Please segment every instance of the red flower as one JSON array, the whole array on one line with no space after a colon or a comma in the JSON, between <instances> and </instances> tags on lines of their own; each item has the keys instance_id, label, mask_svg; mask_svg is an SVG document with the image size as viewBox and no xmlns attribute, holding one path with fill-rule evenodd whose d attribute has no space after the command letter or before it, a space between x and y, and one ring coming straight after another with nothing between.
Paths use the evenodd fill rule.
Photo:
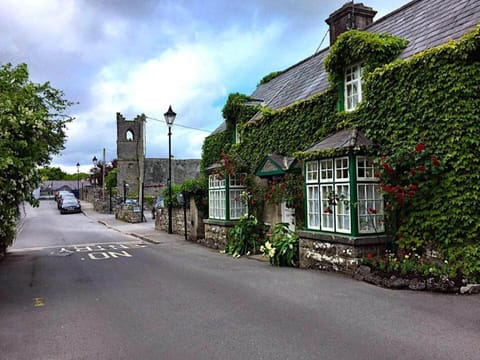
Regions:
<instances>
[{"instance_id":1,"label":"red flower","mask_svg":"<svg viewBox=\"0 0 480 360\"><path fill-rule=\"evenodd\" d=\"M414 175L412 176L416 175L416 170L415 169L411 169L410 171L411 175Z\"/></svg>"},{"instance_id":2,"label":"red flower","mask_svg":"<svg viewBox=\"0 0 480 360\"><path fill-rule=\"evenodd\" d=\"M425 150L425 145L421 143L417 144L415 147L415 151L419 152L423 152L421 151Z\"/></svg>"},{"instance_id":3,"label":"red flower","mask_svg":"<svg viewBox=\"0 0 480 360\"><path fill-rule=\"evenodd\" d=\"M439 160L436 156L432 156L431 159L432 164L434 167L438 167L440 166L440 162Z\"/></svg>"},{"instance_id":4,"label":"red flower","mask_svg":"<svg viewBox=\"0 0 480 360\"><path fill-rule=\"evenodd\" d=\"M326 207L323 212L328 214L331 213L331 209L328 207Z\"/></svg>"},{"instance_id":5,"label":"red flower","mask_svg":"<svg viewBox=\"0 0 480 360\"><path fill-rule=\"evenodd\" d=\"M425 165L421 165L418 167L418 171L423 172L425 172L426 168Z\"/></svg>"},{"instance_id":6,"label":"red flower","mask_svg":"<svg viewBox=\"0 0 480 360\"><path fill-rule=\"evenodd\" d=\"M373 254L369 253L367 254L367 258L371 259L372 257L373 259Z\"/></svg>"},{"instance_id":7,"label":"red flower","mask_svg":"<svg viewBox=\"0 0 480 360\"><path fill-rule=\"evenodd\" d=\"M418 185L416 184L411 184L410 186L410 190L415 191L419 190L418 189Z\"/></svg>"},{"instance_id":8,"label":"red flower","mask_svg":"<svg viewBox=\"0 0 480 360\"><path fill-rule=\"evenodd\" d=\"M381 174L379 172L375 172L374 175L374 177L379 178L381 177Z\"/></svg>"},{"instance_id":9,"label":"red flower","mask_svg":"<svg viewBox=\"0 0 480 360\"><path fill-rule=\"evenodd\" d=\"M375 208L368 208L368 212L372 214L376 214L377 212Z\"/></svg>"}]
</instances>

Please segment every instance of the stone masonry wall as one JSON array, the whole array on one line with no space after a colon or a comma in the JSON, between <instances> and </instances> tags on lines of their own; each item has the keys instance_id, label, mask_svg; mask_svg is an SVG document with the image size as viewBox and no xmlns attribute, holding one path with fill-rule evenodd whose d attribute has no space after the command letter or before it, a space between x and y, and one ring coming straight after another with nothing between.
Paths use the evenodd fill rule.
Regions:
<instances>
[{"instance_id":1,"label":"stone masonry wall","mask_svg":"<svg viewBox=\"0 0 480 360\"><path fill-rule=\"evenodd\" d=\"M361 263L361 259L367 256L369 253L376 256L384 256L386 247L384 239L356 239L342 238L331 236L331 240L326 238L322 239L312 239L306 231L300 231L299 251L300 263L301 268L326 270L331 271L336 271L353 274Z\"/></svg>"},{"instance_id":2,"label":"stone masonry wall","mask_svg":"<svg viewBox=\"0 0 480 360\"><path fill-rule=\"evenodd\" d=\"M228 232L235 224L232 222L223 222L223 225L221 222L209 220L204 220L205 224L205 237L202 239L198 239L197 242L207 247L214 249L218 249L222 250L225 249L227 240Z\"/></svg>"}]
</instances>

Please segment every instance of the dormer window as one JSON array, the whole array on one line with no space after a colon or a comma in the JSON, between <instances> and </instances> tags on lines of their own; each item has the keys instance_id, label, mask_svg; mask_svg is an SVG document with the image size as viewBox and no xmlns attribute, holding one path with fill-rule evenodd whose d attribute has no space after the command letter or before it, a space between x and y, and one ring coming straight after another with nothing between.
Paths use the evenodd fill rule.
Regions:
<instances>
[{"instance_id":1,"label":"dormer window","mask_svg":"<svg viewBox=\"0 0 480 360\"><path fill-rule=\"evenodd\" d=\"M362 68L360 64L357 64L347 68L345 72L345 111L353 111L362 100L362 88L361 84L362 72Z\"/></svg>"},{"instance_id":2,"label":"dormer window","mask_svg":"<svg viewBox=\"0 0 480 360\"><path fill-rule=\"evenodd\" d=\"M241 135L239 125L237 122L235 125L234 139L234 143L237 144L239 144L241 140Z\"/></svg>"}]
</instances>

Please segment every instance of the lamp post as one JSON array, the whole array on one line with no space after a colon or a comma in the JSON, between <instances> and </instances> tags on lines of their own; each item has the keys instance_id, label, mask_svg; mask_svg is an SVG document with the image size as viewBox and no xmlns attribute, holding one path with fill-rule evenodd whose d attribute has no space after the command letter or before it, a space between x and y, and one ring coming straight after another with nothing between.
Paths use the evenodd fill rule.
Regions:
<instances>
[{"instance_id":1,"label":"lamp post","mask_svg":"<svg viewBox=\"0 0 480 360\"><path fill-rule=\"evenodd\" d=\"M168 126L169 132L168 131L169 143L169 151L168 164L169 168L168 177L168 192L169 196L168 209L168 233L171 234L173 233L172 228L172 200L171 167L171 126L173 125L176 115L176 114L172 109L171 105L170 105L167 112L163 115Z\"/></svg>"},{"instance_id":2,"label":"lamp post","mask_svg":"<svg viewBox=\"0 0 480 360\"><path fill-rule=\"evenodd\" d=\"M125 205L126 201L127 193L129 185L124 181L123 184L123 202Z\"/></svg>"},{"instance_id":3,"label":"lamp post","mask_svg":"<svg viewBox=\"0 0 480 360\"><path fill-rule=\"evenodd\" d=\"M78 196L80 199L80 194L79 179L79 171L80 165L78 161L76 165L77 169L77 188Z\"/></svg>"},{"instance_id":4,"label":"lamp post","mask_svg":"<svg viewBox=\"0 0 480 360\"><path fill-rule=\"evenodd\" d=\"M97 164L98 160L95 155L92 160L94 167L94 188L96 188L96 180Z\"/></svg>"}]
</instances>

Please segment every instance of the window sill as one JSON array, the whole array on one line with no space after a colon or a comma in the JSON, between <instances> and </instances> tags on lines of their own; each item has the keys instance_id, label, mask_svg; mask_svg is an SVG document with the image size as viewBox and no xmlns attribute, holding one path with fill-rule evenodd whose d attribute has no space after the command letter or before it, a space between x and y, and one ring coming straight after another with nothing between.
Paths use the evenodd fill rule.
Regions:
<instances>
[{"instance_id":1,"label":"window sill","mask_svg":"<svg viewBox=\"0 0 480 360\"><path fill-rule=\"evenodd\" d=\"M387 235L383 234L379 235L370 235L358 237L354 237L346 235L335 233L325 233L307 230L300 230L296 233L303 239L324 241L355 246L361 246L382 244L386 244L388 239Z\"/></svg>"},{"instance_id":2,"label":"window sill","mask_svg":"<svg viewBox=\"0 0 480 360\"><path fill-rule=\"evenodd\" d=\"M238 220L229 220L211 219L205 219L203 220L204 224L214 225L223 226L235 226Z\"/></svg>"}]
</instances>

